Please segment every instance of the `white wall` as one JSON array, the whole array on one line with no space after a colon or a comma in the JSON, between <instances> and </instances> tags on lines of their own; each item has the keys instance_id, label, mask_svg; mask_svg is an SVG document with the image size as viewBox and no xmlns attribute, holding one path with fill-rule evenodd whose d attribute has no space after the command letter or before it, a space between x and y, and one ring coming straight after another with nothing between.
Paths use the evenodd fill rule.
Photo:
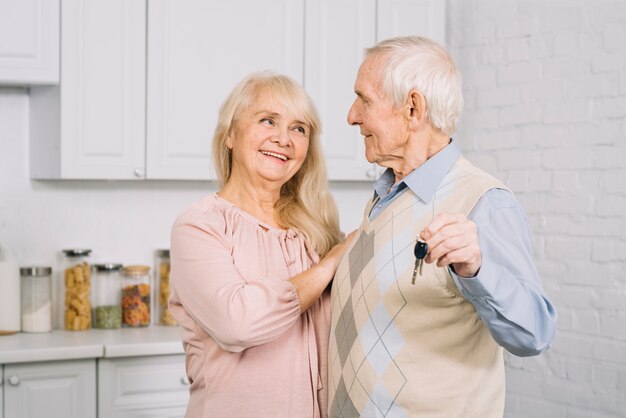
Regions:
<instances>
[{"instance_id":1,"label":"white wall","mask_svg":"<svg viewBox=\"0 0 626 418\"><path fill-rule=\"evenodd\" d=\"M626 139L626 1L617 0L448 0L448 41L464 75L466 107L456 139L471 160L509 183L526 208L533 229L536 259L547 290L559 309L558 337L550 352L537 358L523 359L507 356L507 418L578 418L626 416ZM153 249L167 247L170 223L183 207L215 189L210 183L169 182L30 181L28 174L28 98L26 89L0 88L0 242L12 248L20 264L54 264L61 248L84 246L94 249L94 258L125 263L151 263ZM358 225L364 203L371 193L369 185L362 183L332 184L345 231Z\"/></svg>"},{"instance_id":2,"label":"white wall","mask_svg":"<svg viewBox=\"0 0 626 418\"><path fill-rule=\"evenodd\" d=\"M626 417L626 83L626 2L619 0L449 0L447 40L465 76L466 107L458 138L470 159L507 182L522 202L528 213L534 235L535 254L544 285L559 310L558 334L552 349L545 355L530 360L507 356L507 417L560 418Z\"/></svg>"}]
</instances>

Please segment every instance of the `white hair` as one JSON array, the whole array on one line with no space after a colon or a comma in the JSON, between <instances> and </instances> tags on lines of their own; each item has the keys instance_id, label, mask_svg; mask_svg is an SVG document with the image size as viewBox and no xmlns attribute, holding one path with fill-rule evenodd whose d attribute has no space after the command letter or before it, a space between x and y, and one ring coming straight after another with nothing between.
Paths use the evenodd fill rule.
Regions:
<instances>
[{"instance_id":1,"label":"white hair","mask_svg":"<svg viewBox=\"0 0 626 418\"><path fill-rule=\"evenodd\" d=\"M382 86L383 92L397 108L406 102L410 90L418 90L426 100L426 117L433 127L438 128L450 137L454 132L463 107L462 84L461 75L448 52L441 46L428 38L415 36L390 38L380 42L372 48L366 49L366 57L376 55L385 59L385 65L382 71L383 82Z\"/></svg>"}]
</instances>

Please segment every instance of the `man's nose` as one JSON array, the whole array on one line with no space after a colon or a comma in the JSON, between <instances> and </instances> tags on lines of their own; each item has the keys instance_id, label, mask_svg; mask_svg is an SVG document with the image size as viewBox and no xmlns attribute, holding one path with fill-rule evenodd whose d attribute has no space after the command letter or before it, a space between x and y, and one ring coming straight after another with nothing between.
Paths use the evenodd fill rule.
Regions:
<instances>
[{"instance_id":1,"label":"man's nose","mask_svg":"<svg viewBox=\"0 0 626 418\"><path fill-rule=\"evenodd\" d=\"M356 99L349 110L347 117L347 121L349 125L357 125L361 123L360 116L359 112L357 110L357 106Z\"/></svg>"}]
</instances>

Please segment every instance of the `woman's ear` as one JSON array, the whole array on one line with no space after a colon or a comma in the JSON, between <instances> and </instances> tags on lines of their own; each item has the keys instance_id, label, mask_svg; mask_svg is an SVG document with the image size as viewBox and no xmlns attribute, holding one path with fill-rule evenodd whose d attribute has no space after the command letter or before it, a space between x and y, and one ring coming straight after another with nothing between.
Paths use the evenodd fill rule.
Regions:
<instances>
[{"instance_id":1,"label":"woman's ear","mask_svg":"<svg viewBox=\"0 0 626 418\"><path fill-rule=\"evenodd\" d=\"M226 147L231 150L232 150L233 145L232 142L232 132L233 131L229 132L226 138L225 143Z\"/></svg>"},{"instance_id":2,"label":"woman's ear","mask_svg":"<svg viewBox=\"0 0 626 418\"><path fill-rule=\"evenodd\" d=\"M424 96L420 92L416 90L411 90L409 94L408 100L409 112L409 123L410 127L414 129L418 127L419 125L425 121L426 109L426 104Z\"/></svg>"}]
</instances>

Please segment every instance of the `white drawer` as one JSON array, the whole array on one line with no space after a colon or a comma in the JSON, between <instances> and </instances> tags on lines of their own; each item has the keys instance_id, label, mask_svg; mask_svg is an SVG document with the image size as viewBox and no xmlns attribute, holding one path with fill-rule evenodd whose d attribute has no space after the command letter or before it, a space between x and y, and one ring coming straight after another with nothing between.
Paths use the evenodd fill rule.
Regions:
<instances>
[{"instance_id":1,"label":"white drawer","mask_svg":"<svg viewBox=\"0 0 626 418\"><path fill-rule=\"evenodd\" d=\"M185 374L184 363L184 355L164 355L159 356L116 358L99 360L98 373L99 416L108 418L125 417L183 417L188 400L188 382Z\"/></svg>"}]
</instances>

